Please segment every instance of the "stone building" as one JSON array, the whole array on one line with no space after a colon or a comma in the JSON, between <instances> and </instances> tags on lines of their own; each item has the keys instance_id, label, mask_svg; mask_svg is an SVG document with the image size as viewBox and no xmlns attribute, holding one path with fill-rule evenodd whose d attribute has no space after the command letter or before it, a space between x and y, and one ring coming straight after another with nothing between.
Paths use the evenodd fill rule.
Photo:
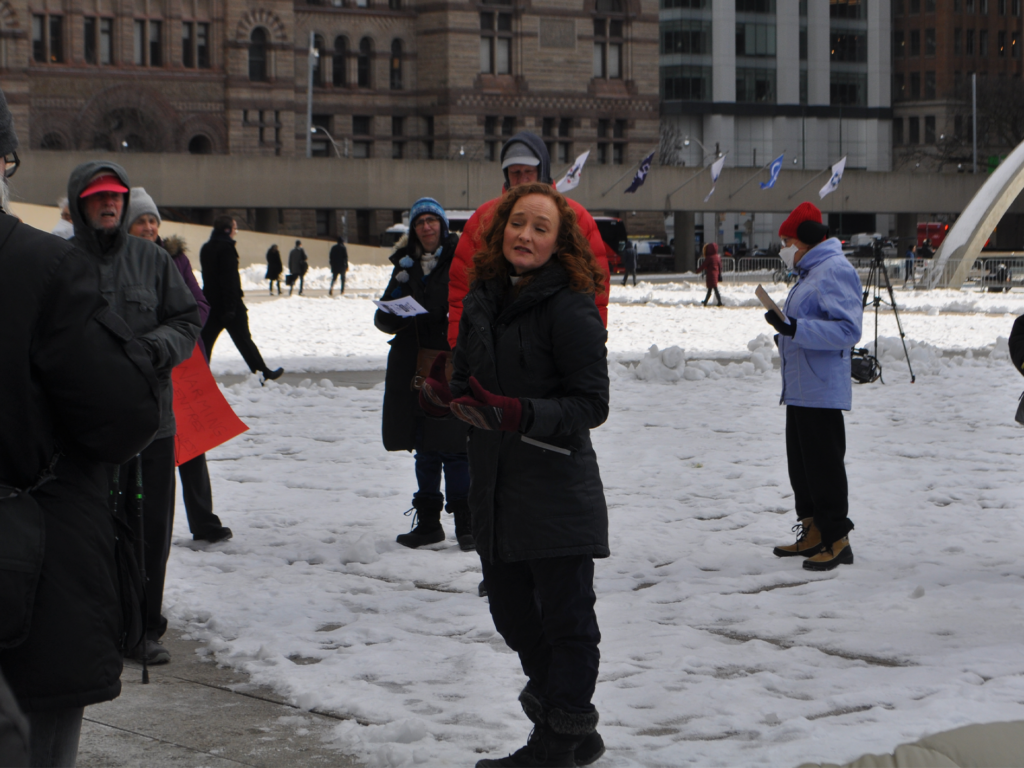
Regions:
<instances>
[{"instance_id":1,"label":"stone building","mask_svg":"<svg viewBox=\"0 0 1024 768\"><path fill-rule=\"evenodd\" d=\"M503 138L524 128L545 136L556 171L568 166L579 152L593 149L590 162L629 165L659 142L657 0L467 0L436 3L423 0L0 0L0 77L23 141L33 149L214 153L291 156L306 153L307 84L313 78L311 154L324 158L326 173L332 156L496 160ZM283 200L280 208L238 212L242 224L264 231L327 236L346 230L353 241L370 242L401 213L393 211L292 210ZM495 189L500 185L500 169L495 167ZM208 219L209 211L190 214Z\"/></svg>"},{"instance_id":2,"label":"stone building","mask_svg":"<svg viewBox=\"0 0 1024 768\"><path fill-rule=\"evenodd\" d=\"M1021 102L1022 49L1024 45L1023 0L893 0L893 128L894 160L896 167L925 167L930 170L965 171L973 161L971 99L971 75L977 74L982 118L979 129L979 171L987 167L989 156L1004 154L1012 147L995 126L985 124L995 102ZM1005 118L1019 124L1024 112L1006 113Z\"/></svg>"}]
</instances>

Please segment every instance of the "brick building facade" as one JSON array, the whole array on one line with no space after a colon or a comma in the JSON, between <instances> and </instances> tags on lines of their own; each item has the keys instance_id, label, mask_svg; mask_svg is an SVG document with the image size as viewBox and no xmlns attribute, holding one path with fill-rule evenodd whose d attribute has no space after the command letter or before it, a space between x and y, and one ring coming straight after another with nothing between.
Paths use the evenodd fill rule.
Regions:
<instances>
[{"instance_id":1,"label":"brick building facade","mask_svg":"<svg viewBox=\"0 0 1024 768\"><path fill-rule=\"evenodd\" d=\"M976 72L982 89L988 94L1002 82L1021 79L1024 42L1024 2L1020 0L893 0L893 124L894 168L920 164L933 169L954 170L958 164L964 169L971 154L970 78ZM979 166L983 166L989 153L1007 149L990 144L996 137L985 137L979 130Z\"/></svg>"},{"instance_id":2,"label":"brick building facade","mask_svg":"<svg viewBox=\"0 0 1024 768\"><path fill-rule=\"evenodd\" d=\"M301 155L306 152L306 101L310 38L314 45L312 154L329 159L339 153L355 157L496 159L503 138L518 130L531 130L546 137L555 169L567 167L578 152L593 149L590 162L629 165L659 141L657 0L470 0L458 2L411 0L0 0L0 77L23 141L34 149ZM238 212L249 228L310 236L338 234L345 219L350 239L372 242L398 212L293 210L283 207Z\"/></svg>"}]
</instances>

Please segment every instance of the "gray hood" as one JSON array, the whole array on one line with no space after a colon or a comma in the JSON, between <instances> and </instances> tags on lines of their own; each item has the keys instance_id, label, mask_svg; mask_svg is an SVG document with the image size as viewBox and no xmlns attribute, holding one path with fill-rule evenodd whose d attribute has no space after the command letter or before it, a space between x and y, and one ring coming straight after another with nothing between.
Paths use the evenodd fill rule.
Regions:
<instances>
[{"instance_id":1,"label":"gray hood","mask_svg":"<svg viewBox=\"0 0 1024 768\"><path fill-rule=\"evenodd\" d=\"M91 254L100 256L104 253L99 243L95 230L87 224L81 211L79 197L91 178L101 171L108 171L117 176L123 185L130 190L130 184L125 170L117 164L109 161L88 161L79 165L72 171L68 184L69 209L75 232L75 239ZM126 214L130 203L130 192L124 194L124 209L117 234L106 253L116 253L126 241L128 226Z\"/></svg>"},{"instance_id":2,"label":"gray hood","mask_svg":"<svg viewBox=\"0 0 1024 768\"><path fill-rule=\"evenodd\" d=\"M538 168L538 181L549 184L552 182L550 168L550 157L545 143L540 137L530 131L522 131L509 138L502 147L500 160L503 162L508 148L512 143L519 142L524 144L530 148L540 161ZM508 190L509 186L507 169L504 169L505 183L504 189Z\"/></svg>"}]
</instances>

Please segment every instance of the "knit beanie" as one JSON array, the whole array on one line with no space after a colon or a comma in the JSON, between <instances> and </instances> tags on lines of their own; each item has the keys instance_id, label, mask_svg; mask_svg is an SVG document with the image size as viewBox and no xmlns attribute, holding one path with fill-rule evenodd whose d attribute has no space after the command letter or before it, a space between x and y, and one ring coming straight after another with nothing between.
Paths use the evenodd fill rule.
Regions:
<instances>
[{"instance_id":1,"label":"knit beanie","mask_svg":"<svg viewBox=\"0 0 1024 768\"><path fill-rule=\"evenodd\" d=\"M409 222L410 231L414 230L416 220L420 215L429 214L437 216L441 222L441 240L443 241L447 239L449 232L449 223L445 210L438 201L429 197L425 197L416 201L411 208Z\"/></svg>"},{"instance_id":2,"label":"knit beanie","mask_svg":"<svg viewBox=\"0 0 1024 768\"><path fill-rule=\"evenodd\" d=\"M126 220L129 228L141 215L146 214L152 215L157 219L158 223L163 223L156 205L151 196L147 193L143 187L133 187L130 191L130 198Z\"/></svg>"},{"instance_id":3,"label":"knit beanie","mask_svg":"<svg viewBox=\"0 0 1024 768\"><path fill-rule=\"evenodd\" d=\"M14 129L12 114L8 106L2 90L0 90L0 156L5 156L16 150L19 145L18 138Z\"/></svg>"},{"instance_id":4,"label":"knit beanie","mask_svg":"<svg viewBox=\"0 0 1024 768\"><path fill-rule=\"evenodd\" d=\"M795 238L808 245L815 245L823 241L828 234L828 227L822 223L822 217L820 209L808 202L804 202L796 207L780 227L778 236L783 237Z\"/></svg>"}]
</instances>

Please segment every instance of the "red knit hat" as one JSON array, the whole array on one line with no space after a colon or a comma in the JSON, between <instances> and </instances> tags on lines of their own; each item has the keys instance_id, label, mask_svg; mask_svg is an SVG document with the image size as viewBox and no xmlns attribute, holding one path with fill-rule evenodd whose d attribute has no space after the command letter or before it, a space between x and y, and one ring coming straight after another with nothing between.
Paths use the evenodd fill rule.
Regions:
<instances>
[{"instance_id":1,"label":"red knit hat","mask_svg":"<svg viewBox=\"0 0 1024 768\"><path fill-rule=\"evenodd\" d=\"M778 233L780 237L798 238L797 229L802 222L811 221L818 224L822 224L822 215L820 210L813 204L805 201L795 208L781 226Z\"/></svg>"}]
</instances>

